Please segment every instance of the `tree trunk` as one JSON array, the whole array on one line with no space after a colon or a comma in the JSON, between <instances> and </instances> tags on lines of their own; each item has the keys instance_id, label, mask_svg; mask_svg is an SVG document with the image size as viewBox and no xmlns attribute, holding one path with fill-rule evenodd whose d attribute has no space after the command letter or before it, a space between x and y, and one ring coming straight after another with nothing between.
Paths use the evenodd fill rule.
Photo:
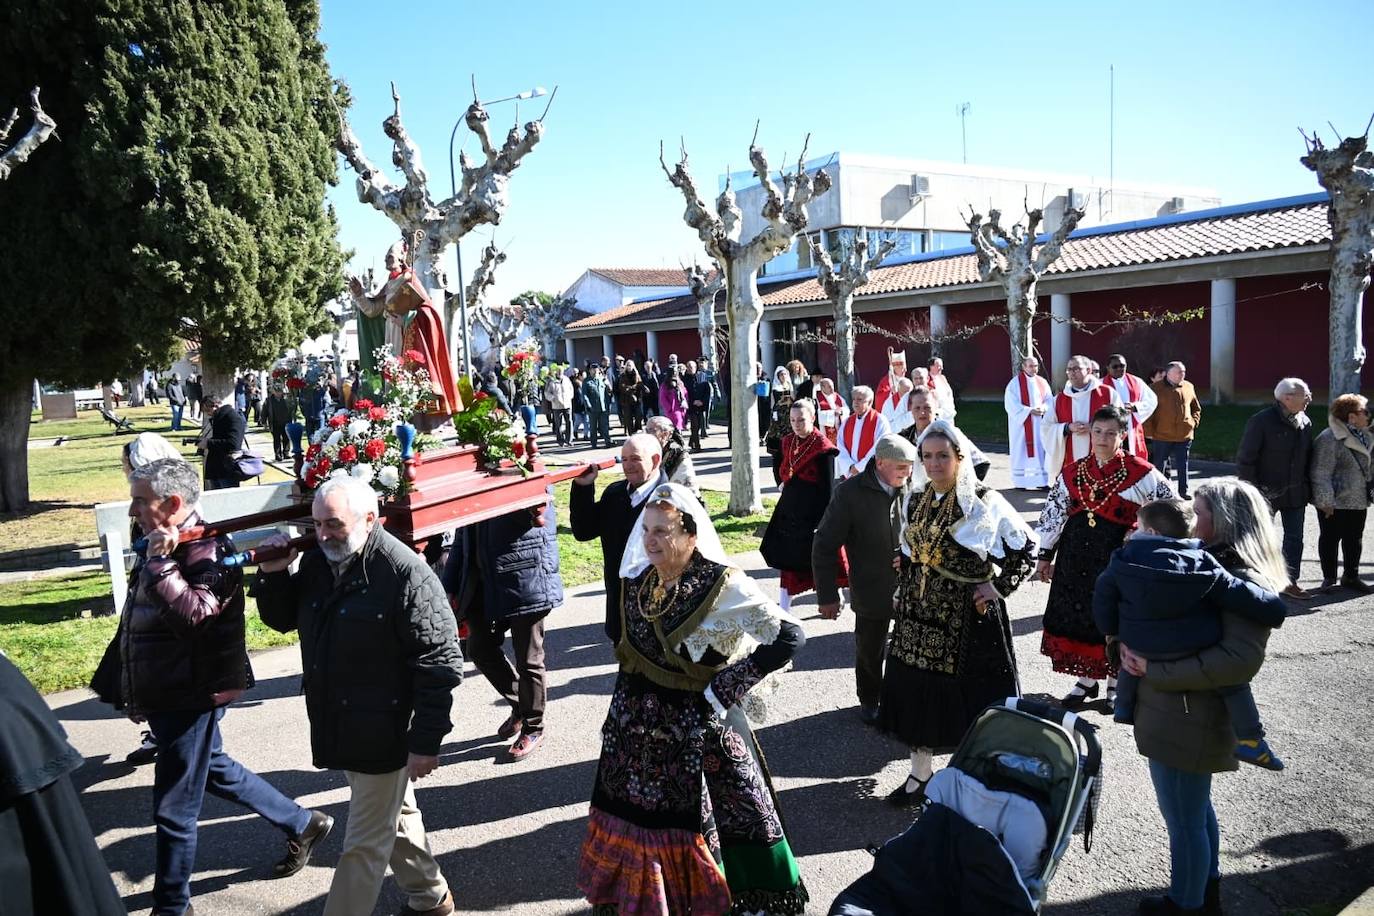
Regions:
<instances>
[{"instance_id":1,"label":"tree trunk","mask_svg":"<svg viewBox=\"0 0 1374 916\"><path fill-rule=\"evenodd\" d=\"M1335 232L1332 244L1332 265L1330 273L1329 340L1329 382L1328 403L1340 395L1360 392L1360 377L1366 354L1362 339L1362 297L1369 284L1371 261L1367 226L1363 232L1357 222L1345 232Z\"/></svg>"},{"instance_id":2,"label":"tree trunk","mask_svg":"<svg viewBox=\"0 0 1374 916\"><path fill-rule=\"evenodd\" d=\"M1032 337L1033 321L1036 309L1036 281L1031 281L1019 289L1017 284L1009 283L1007 294L1008 328L1010 340L1010 350L1013 378L1019 370L1024 360L1034 355L1034 343Z\"/></svg>"},{"instance_id":3,"label":"tree trunk","mask_svg":"<svg viewBox=\"0 0 1374 916\"><path fill-rule=\"evenodd\" d=\"M139 375L131 378L126 389L127 400L129 407L140 407L144 406L145 397L143 376L141 372Z\"/></svg>"},{"instance_id":4,"label":"tree trunk","mask_svg":"<svg viewBox=\"0 0 1374 916\"><path fill-rule=\"evenodd\" d=\"M735 263L727 267L727 312L730 340L730 365L731 429L733 466L728 513L737 516L757 514L763 511L759 481L759 430L754 367L758 346L759 327L763 310L756 283L757 268Z\"/></svg>"},{"instance_id":5,"label":"tree trunk","mask_svg":"<svg viewBox=\"0 0 1374 916\"><path fill-rule=\"evenodd\" d=\"M721 368L718 363L716 342L717 328L714 310L714 296L706 306L699 306L699 332L701 343L701 357L706 360L719 372Z\"/></svg>"},{"instance_id":6,"label":"tree trunk","mask_svg":"<svg viewBox=\"0 0 1374 916\"><path fill-rule=\"evenodd\" d=\"M221 403L234 404L235 374L234 367L226 367L220 365L202 348L201 359L203 397L217 397Z\"/></svg>"},{"instance_id":7,"label":"tree trunk","mask_svg":"<svg viewBox=\"0 0 1374 916\"><path fill-rule=\"evenodd\" d=\"M33 395L31 379L9 379L0 385L0 513L12 513L24 510L29 504L29 486L27 462L27 445Z\"/></svg>"},{"instance_id":8,"label":"tree trunk","mask_svg":"<svg viewBox=\"0 0 1374 916\"><path fill-rule=\"evenodd\" d=\"M839 295L835 304L834 323L834 342L836 354L836 385L839 393L846 403L850 402L855 381L854 372L855 337L853 325L853 305L854 295L851 293Z\"/></svg>"}]
</instances>

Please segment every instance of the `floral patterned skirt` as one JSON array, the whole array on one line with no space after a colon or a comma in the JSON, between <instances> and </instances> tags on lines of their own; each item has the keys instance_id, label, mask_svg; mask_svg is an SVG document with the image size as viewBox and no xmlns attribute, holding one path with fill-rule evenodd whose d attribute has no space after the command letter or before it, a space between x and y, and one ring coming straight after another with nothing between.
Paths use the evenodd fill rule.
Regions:
<instances>
[{"instance_id":1,"label":"floral patterned skirt","mask_svg":"<svg viewBox=\"0 0 1374 916\"><path fill-rule=\"evenodd\" d=\"M588 833L581 851L578 886L597 912L645 916L691 913L695 916L764 910L777 914L802 914L808 897L785 835L764 758L738 705L721 721L701 692L665 688L638 674L620 673L602 732L603 744L591 806Z\"/></svg>"}]
</instances>

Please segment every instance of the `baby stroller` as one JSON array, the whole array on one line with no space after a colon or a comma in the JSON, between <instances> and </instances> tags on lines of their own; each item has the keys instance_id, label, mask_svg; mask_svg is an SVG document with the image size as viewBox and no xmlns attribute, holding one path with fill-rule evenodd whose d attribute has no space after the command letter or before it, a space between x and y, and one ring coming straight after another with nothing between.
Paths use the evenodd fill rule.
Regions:
<instances>
[{"instance_id":1,"label":"baby stroller","mask_svg":"<svg viewBox=\"0 0 1374 916\"><path fill-rule=\"evenodd\" d=\"M850 885L834 900L829 916L853 916L1038 914L1052 879L1074 835L1083 834L1085 850L1089 850L1100 790L1101 750L1095 727L1068 710L1020 698L1010 698L981 712L954 753L947 768L936 774L926 789L927 801L915 824L877 849L873 869Z\"/></svg>"}]
</instances>

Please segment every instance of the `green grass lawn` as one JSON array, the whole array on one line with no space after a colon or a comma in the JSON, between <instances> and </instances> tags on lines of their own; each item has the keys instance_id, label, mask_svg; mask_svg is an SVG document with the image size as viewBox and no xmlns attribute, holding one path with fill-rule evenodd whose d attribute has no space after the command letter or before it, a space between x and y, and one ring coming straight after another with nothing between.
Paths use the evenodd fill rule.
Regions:
<instances>
[{"instance_id":1,"label":"green grass lawn","mask_svg":"<svg viewBox=\"0 0 1374 916\"><path fill-rule=\"evenodd\" d=\"M107 575L102 572L89 572L63 577L0 585L0 648L43 693L86 686L117 626ZM296 637L277 633L266 626L257 615L254 599L248 598L246 610L247 642L250 650L293 644Z\"/></svg>"},{"instance_id":2,"label":"green grass lawn","mask_svg":"<svg viewBox=\"0 0 1374 916\"><path fill-rule=\"evenodd\" d=\"M1212 406L1204 405L1201 422L1191 452L1192 457L1226 461L1233 461L1247 420L1261 408L1255 405L1234 405ZM958 404L957 425L975 441L1007 443L1007 417L1001 403L988 401L963 401ZM1315 432L1327 427L1326 406L1313 404L1308 410Z\"/></svg>"}]
</instances>

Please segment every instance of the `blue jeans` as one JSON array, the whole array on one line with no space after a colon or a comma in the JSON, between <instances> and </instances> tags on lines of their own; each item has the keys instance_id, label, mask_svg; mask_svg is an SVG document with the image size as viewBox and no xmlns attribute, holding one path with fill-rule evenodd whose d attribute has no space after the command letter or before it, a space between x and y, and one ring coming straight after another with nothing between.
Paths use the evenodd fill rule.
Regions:
<instances>
[{"instance_id":1,"label":"blue jeans","mask_svg":"<svg viewBox=\"0 0 1374 916\"><path fill-rule=\"evenodd\" d=\"M1186 909L1201 907L1208 878L1219 877L1219 830L1214 810L1210 800L1211 774L1202 774L1176 769L1151 758L1149 767L1158 802L1169 836L1171 875L1169 896L1175 904Z\"/></svg>"},{"instance_id":2,"label":"blue jeans","mask_svg":"<svg viewBox=\"0 0 1374 916\"><path fill-rule=\"evenodd\" d=\"M171 418L171 431L179 431L182 429L182 419L184 408L184 404L170 404Z\"/></svg>"},{"instance_id":3,"label":"blue jeans","mask_svg":"<svg viewBox=\"0 0 1374 916\"><path fill-rule=\"evenodd\" d=\"M1152 444L1150 455L1150 462L1163 473L1164 462L1171 459L1177 474L1177 489L1180 497L1188 497L1188 464L1191 441L1177 442L1165 442L1155 438Z\"/></svg>"},{"instance_id":4,"label":"blue jeans","mask_svg":"<svg viewBox=\"0 0 1374 916\"><path fill-rule=\"evenodd\" d=\"M1298 581L1303 550L1303 529L1306 506L1278 510L1283 530L1282 545L1282 552L1290 579L1295 583Z\"/></svg>"},{"instance_id":5,"label":"blue jeans","mask_svg":"<svg viewBox=\"0 0 1374 916\"><path fill-rule=\"evenodd\" d=\"M525 426L526 435L537 435L537 408L532 405L526 404L520 406L518 409Z\"/></svg>"},{"instance_id":6,"label":"blue jeans","mask_svg":"<svg viewBox=\"0 0 1374 916\"><path fill-rule=\"evenodd\" d=\"M197 844L197 823L206 792L249 808L289 835L298 835L309 825L310 813L223 752L218 724L225 711L222 707L213 710L195 711L149 712L146 719L159 748L154 771L153 797L156 832L156 868L153 895L153 916L180 916L189 904L189 883L194 867Z\"/></svg>"}]
</instances>

